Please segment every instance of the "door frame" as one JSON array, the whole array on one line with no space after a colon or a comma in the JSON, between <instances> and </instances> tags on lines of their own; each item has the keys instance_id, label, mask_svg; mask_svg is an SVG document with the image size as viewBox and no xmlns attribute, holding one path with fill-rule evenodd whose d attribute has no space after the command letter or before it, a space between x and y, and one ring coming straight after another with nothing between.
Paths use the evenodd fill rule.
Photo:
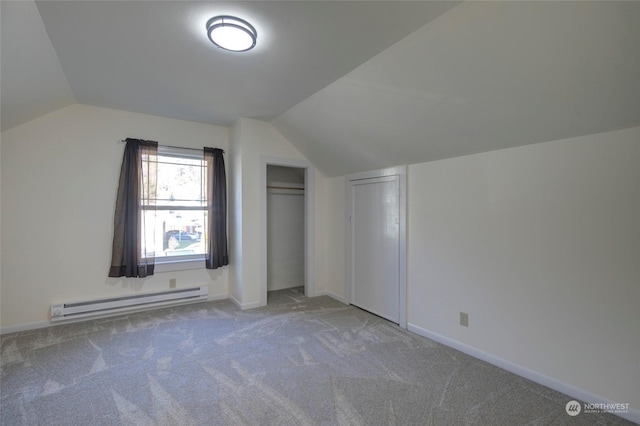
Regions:
<instances>
[{"instance_id":1,"label":"door frame","mask_svg":"<svg viewBox=\"0 0 640 426\"><path fill-rule=\"evenodd\" d=\"M267 156L262 155L260 159L260 306L267 306L267 166L272 165L305 169L304 198L305 230L304 234L305 260L305 296L310 297L316 296L315 287L314 257L315 237L314 233L315 225L314 218L315 204L315 173L311 163L305 160Z\"/></svg>"},{"instance_id":2,"label":"door frame","mask_svg":"<svg viewBox=\"0 0 640 426\"><path fill-rule=\"evenodd\" d=\"M399 267L398 277L399 289L398 301L399 305L398 309L399 327L407 329L407 258L406 254L407 232L407 191L406 166L397 166L395 167L357 173L346 176L345 182L346 202L346 218L347 228L346 237L347 243L346 258L345 299L347 304L351 304L351 292L353 284L353 245L352 241L353 229L351 217L353 212L353 202L352 191L353 183L359 181L369 179L393 176L397 176L399 180Z\"/></svg>"}]
</instances>

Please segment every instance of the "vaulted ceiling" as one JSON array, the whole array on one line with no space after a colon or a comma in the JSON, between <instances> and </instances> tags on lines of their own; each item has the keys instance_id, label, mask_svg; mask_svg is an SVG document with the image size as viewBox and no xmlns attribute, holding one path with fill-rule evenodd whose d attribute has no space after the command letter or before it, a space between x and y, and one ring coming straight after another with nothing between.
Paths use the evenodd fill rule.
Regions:
<instances>
[{"instance_id":1,"label":"vaulted ceiling","mask_svg":"<svg viewBox=\"0 0 640 426\"><path fill-rule=\"evenodd\" d=\"M271 120L452 7L457 3L333 2L295 2L103 1L68 1L8 2L2 1L2 82L3 126L9 126L31 118L39 109L38 95L43 85L57 89L53 96L62 104L71 99L78 103L229 126L239 117ZM217 15L236 15L250 21L258 30L257 48L245 53L231 53L215 47L207 38L205 26L208 19ZM34 100L28 103L23 100L25 96Z\"/></svg>"},{"instance_id":2,"label":"vaulted ceiling","mask_svg":"<svg viewBox=\"0 0 640 426\"><path fill-rule=\"evenodd\" d=\"M636 126L640 124L640 2L520 2L283 1L235 2L147 1L1 1L1 85L2 127L3 131L63 106L79 103L228 126L242 116L269 121L327 176L334 176L375 168L414 163ZM243 54L221 51L207 40L204 25L209 17L222 14L238 15L253 22L258 31L258 48Z\"/></svg>"},{"instance_id":3,"label":"vaulted ceiling","mask_svg":"<svg viewBox=\"0 0 640 426\"><path fill-rule=\"evenodd\" d=\"M579 1L493 2L466 2L431 22L277 118L274 125L313 162L322 165L325 173L331 176L401 164L410 164L603 132L640 125L640 2Z\"/></svg>"}]
</instances>

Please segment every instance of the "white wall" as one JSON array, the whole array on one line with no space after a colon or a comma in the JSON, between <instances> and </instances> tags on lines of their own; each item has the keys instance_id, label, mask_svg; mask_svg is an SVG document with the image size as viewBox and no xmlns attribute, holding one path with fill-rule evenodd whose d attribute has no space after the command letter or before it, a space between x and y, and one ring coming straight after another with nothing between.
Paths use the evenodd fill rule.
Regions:
<instances>
[{"instance_id":1,"label":"white wall","mask_svg":"<svg viewBox=\"0 0 640 426\"><path fill-rule=\"evenodd\" d=\"M640 220L640 127L408 166L408 321L411 329L452 342L533 372L585 393L640 408ZM328 293L341 300L345 295L344 259L345 207L344 178L327 178L327 237ZM459 326L459 311L469 313L469 328Z\"/></svg>"},{"instance_id":2,"label":"white wall","mask_svg":"<svg viewBox=\"0 0 640 426\"><path fill-rule=\"evenodd\" d=\"M119 279L107 278L111 255L113 215L120 167L124 145L116 142L128 136L154 140L162 144L199 148L205 145L227 149L228 128L75 104L56 111L2 133L1 175L2 193L1 253L2 257L1 324L2 328L47 321L51 304L165 289L169 288L169 277L176 277L178 287L208 284L211 298L226 296L228 292L227 267L210 272L204 269L157 274L149 279Z\"/></svg>"},{"instance_id":3,"label":"white wall","mask_svg":"<svg viewBox=\"0 0 640 426\"><path fill-rule=\"evenodd\" d=\"M333 297L344 302L346 301L346 248L347 244L346 207L346 189L344 177L327 178L326 202L324 203L326 208L325 216L327 221L326 233L327 258L327 271L326 275L327 289L327 293Z\"/></svg>"},{"instance_id":4,"label":"white wall","mask_svg":"<svg viewBox=\"0 0 640 426\"><path fill-rule=\"evenodd\" d=\"M2 150L2 135L0 132L0 331L2 326L1 309L2 308L1 304L2 300L2 244L1 246L2 238L2 225L1 227L2 219Z\"/></svg>"},{"instance_id":5,"label":"white wall","mask_svg":"<svg viewBox=\"0 0 640 426\"><path fill-rule=\"evenodd\" d=\"M434 333L610 400L640 408L640 128L630 129L415 165L409 168L408 269L408 322L428 333ZM469 313L469 328L458 325L460 310Z\"/></svg>"},{"instance_id":6,"label":"white wall","mask_svg":"<svg viewBox=\"0 0 640 426\"><path fill-rule=\"evenodd\" d=\"M230 129L229 157L230 161L227 170L228 184L229 190L228 194L229 222L228 228L229 260L229 280L228 284L229 296L233 301L239 304L242 299L242 284L243 280L242 271L243 260L242 253L243 246L242 213L243 209L242 200L242 186L243 182L242 175L242 129L239 120Z\"/></svg>"},{"instance_id":7,"label":"white wall","mask_svg":"<svg viewBox=\"0 0 640 426\"><path fill-rule=\"evenodd\" d=\"M235 187L230 190L242 200L235 199L234 221L236 225L230 235L236 258L239 263L229 287L238 290L238 296L234 298L244 308L252 308L260 305L261 281L260 277L262 253L260 241L261 229L260 196L263 189L260 183L261 157L266 156L298 160L305 160L303 156L280 134L268 123L252 119L242 118L235 123L231 131L232 148L231 146L232 157L238 154L234 164L235 169L233 173L235 186L242 185L241 195ZM319 283L318 276L323 270L324 250L322 238L316 238L315 261L315 272L316 292L325 290L324 283ZM324 193L324 178L316 172L316 199L320 200ZM326 222L321 216L317 221L316 229ZM321 210L317 210L316 216L321 215ZM316 206L323 203L316 202Z\"/></svg>"}]
</instances>

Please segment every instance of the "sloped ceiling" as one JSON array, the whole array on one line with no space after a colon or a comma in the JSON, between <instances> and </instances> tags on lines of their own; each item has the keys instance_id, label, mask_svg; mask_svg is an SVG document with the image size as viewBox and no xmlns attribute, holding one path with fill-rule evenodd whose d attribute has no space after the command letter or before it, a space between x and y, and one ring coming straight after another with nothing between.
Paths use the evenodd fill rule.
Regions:
<instances>
[{"instance_id":1,"label":"sloped ceiling","mask_svg":"<svg viewBox=\"0 0 640 426\"><path fill-rule=\"evenodd\" d=\"M448 12L278 117L272 124L327 175L334 176L403 164L410 164L631 127L640 126L640 2L467 2Z\"/></svg>"},{"instance_id":2,"label":"sloped ceiling","mask_svg":"<svg viewBox=\"0 0 640 426\"><path fill-rule=\"evenodd\" d=\"M517 2L285 1L232 2L152 1L1 1L1 81L2 131L73 102L228 126L241 116L269 121L328 177L401 164L409 164L637 126L640 120L640 2L601 1L597 2ZM243 55L220 51L207 41L204 29L205 20L217 14L237 14L254 22L258 30L259 44L255 50Z\"/></svg>"},{"instance_id":3,"label":"sloped ceiling","mask_svg":"<svg viewBox=\"0 0 640 426\"><path fill-rule=\"evenodd\" d=\"M320 1L302 2L280 1L235 2L163 1L38 1L37 9L76 101L84 104L228 126L241 116L269 120L274 118L452 7L457 2L348 2ZM250 21L258 29L258 44L251 52L233 53L216 48L207 38L205 24L212 16L228 14L239 16ZM16 35L3 33L1 38L17 52L22 52L21 37L33 27L29 26ZM14 68L29 69L20 56L13 55ZM1 85L10 87L19 76L4 80ZM3 5L3 19L14 12ZM40 38L44 32L41 23L36 29ZM13 108L12 99L7 99L7 111ZM8 16L6 21L13 21L16 17Z\"/></svg>"},{"instance_id":4,"label":"sloped ceiling","mask_svg":"<svg viewBox=\"0 0 640 426\"><path fill-rule=\"evenodd\" d=\"M0 1L0 86L1 128L4 130L65 106L75 103L75 100L56 54L42 22L35 3L31 1Z\"/></svg>"}]
</instances>

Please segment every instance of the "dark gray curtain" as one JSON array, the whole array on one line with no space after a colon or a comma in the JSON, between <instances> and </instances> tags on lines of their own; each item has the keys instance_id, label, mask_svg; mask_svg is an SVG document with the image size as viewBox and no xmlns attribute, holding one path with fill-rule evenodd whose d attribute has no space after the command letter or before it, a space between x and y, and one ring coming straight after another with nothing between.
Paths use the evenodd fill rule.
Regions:
<instances>
[{"instance_id":1,"label":"dark gray curtain","mask_svg":"<svg viewBox=\"0 0 640 426\"><path fill-rule=\"evenodd\" d=\"M228 258L226 222L227 214L226 187L226 180L225 167L222 149L204 147L204 157L206 164L206 179L207 215L206 255L206 269L216 269L229 263Z\"/></svg>"},{"instance_id":2,"label":"dark gray curtain","mask_svg":"<svg viewBox=\"0 0 640 426\"><path fill-rule=\"evenodd\" d=\"M154 241L155 207L157 172L157 142L134 139L127 139L121 169L115 210L112 255L109 277L145 277L154 273L154 267L155 245Z\"/></svg>"}]
</instances>

